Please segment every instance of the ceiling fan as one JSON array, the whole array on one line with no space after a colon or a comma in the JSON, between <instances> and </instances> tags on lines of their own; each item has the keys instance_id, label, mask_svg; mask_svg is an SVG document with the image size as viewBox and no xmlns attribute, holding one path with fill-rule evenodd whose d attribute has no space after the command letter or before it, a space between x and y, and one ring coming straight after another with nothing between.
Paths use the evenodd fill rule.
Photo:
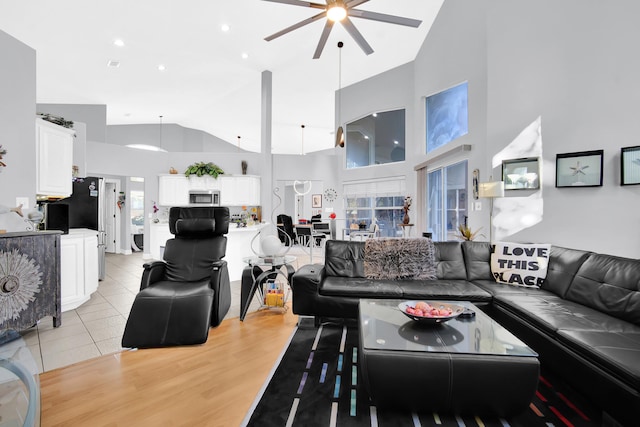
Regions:
<instances>
[{"instance_id":1,"label":"ceiling fan","mask_svg":"<svg viewBox=\"0 0 640 427\"><path fill-rule=\"evenodd\" d=\"M273 2L313 8L323 10L320 13L297 23L265 38L266 41L270 41L294 30L323 18L327 18L324 28L314 54L313 58L317 60L320 56L335 22L340 22L346 30L354 39L363 51L368 55L373 53L373 49L367 42L351 21L349 17L366 19L417 28L423 21L397 16L355 9L355 7L360 5L370 0L325 0L327 4L322 4L296 0L263 0Z\"/></svg>"}]
</instances>

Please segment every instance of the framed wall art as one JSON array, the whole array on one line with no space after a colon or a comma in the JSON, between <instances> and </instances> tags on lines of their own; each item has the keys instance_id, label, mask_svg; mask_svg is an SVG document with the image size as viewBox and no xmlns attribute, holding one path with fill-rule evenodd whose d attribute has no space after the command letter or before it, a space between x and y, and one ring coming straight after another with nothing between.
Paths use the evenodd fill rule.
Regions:
<instances>
[{"instance_id":1,"label":"framed wall art","mask_svg":"<svg viewBox=\"0 0 640 427\"><path fill-rule=\"evenodd\" d=\"M603 150L588 151L571 153L556 154L556 187L593 187L602 186L603 182Z\"/></svg>"},{"instance_id":2,"label":"framed wall art","mask_svg":"<svg viewBox=\"0 0 640 427\"><path fill-rule=\"evenodd\" d=\"M321 208L322 206L322 194L313 194L312 197L312 208Z\"/></svg>"},{"instance_id":3,"label":"framed wall art","mask_svg":"<svg viewBox=\"0 0 640 427\"><path fill-rule=\"evenodd\" d=\"M635 185L640 184L640 146L635 146L633 147L625 147L621 149L621 185Z\"/></svg>"},{"instance_id":4,"label":"framed wall art","mask_svg":"<svg viewBox=\"0 0 640 427\"><path fill-rule=\"evenodd\" d=\"M532 158L525 158L506 160L502 161L502 172L505 190L534 190L540 188L539 169L539 160L536 156Z\"/></svg>"}]
</instances>

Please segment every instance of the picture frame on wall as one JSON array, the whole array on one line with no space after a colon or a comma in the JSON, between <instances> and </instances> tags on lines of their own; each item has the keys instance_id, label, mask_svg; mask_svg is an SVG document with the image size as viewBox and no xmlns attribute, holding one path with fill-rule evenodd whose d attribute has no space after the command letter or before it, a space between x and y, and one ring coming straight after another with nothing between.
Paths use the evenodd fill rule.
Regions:
<instances>
[{"instance_id":1,"label":"picture frame on wall","mask_svg":"<svg viewBox=\"0 0 640 427\"><path fill-rule=\"evenodd\" d=\"M634 146L632 147L625 147L621 148L621 185L636 185L640 184L640 146Z\"/></svg>"},{"instance_id":2,"label":"picture frame on wall","mask_svg":"<svg viewBox=\"0 0 640 427\"><path fill-rule=\"evenodd\" d=\"M539 158L535 157L531 157L529 158L521 158L517 159L503 160L502 165L502 173L505 190L534 190L539 189L540 185L539 170Z\"/></svg>"},{"instance_id":3,"label":"picture frame on wall","mask_svg":"<svg viewBox=\"0 0 640 427\"><path fill-rule=\"evenodd\" d=\"M312 197L312 208L321 208L322 206L322 194L313 194Z\"/></svg>"},{"instance_id":4,"label":"picture frame on wall","mask_svg":"<svg viewBox=\"0 0 640 427\"><path fill-rule=\"evenodd\" d=\"M590 151L556 154L556 188L569 187L597 187L603 185L603 150L594 150Z\"/></svg>"}]
</instances>

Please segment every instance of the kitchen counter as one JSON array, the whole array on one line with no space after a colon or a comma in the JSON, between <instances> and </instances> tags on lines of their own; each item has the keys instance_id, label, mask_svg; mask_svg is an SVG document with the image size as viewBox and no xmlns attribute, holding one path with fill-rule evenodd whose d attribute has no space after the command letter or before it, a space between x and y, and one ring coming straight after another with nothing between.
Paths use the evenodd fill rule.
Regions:
<instances>
[{"instance_id":1,"label":"kitchen counter","mask_svg":"<svg viewBox=\"0 0 640 427\"><path fill-rule=\"evenodd\" d=\"M230 279L232 281L241 279L243 269L247 265L243 262L243 258L255 255L251 249L251 241L254 237L261 229L270 224L260 224L252 226L242 227L238 227L234 224L230 224L227 236L227 248L224 260L227 261ZM174 237L169 231L168 223L155 223L150 225L150 240L149 249L151 258L161 260L164 246L167 240ZM254 245L257 251L260 243L256 241Z\"/></svg>"},{"instance_id":2,"label":"kitchen counter","mask_svg":"<svg viewBox=\"0 0 640 427\"><path fill-rule=\"evenodd\" d=\"M90 299L91 295L98 290L99 276L98 231L81 228L79 229L70 229L68 234L61 236L61 296L62 312L74 309Z\"/></svg>"}]
</instances>

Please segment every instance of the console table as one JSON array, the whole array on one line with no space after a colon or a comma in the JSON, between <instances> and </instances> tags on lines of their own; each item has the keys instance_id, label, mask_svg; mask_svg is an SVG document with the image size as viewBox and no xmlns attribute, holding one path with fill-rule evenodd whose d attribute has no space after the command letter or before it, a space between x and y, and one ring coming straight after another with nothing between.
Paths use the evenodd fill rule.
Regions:
<instances>
[{"instance_id":1,"label":"console table","mask_svg":"<svg viewBox=\"0 0 640 427\"><path fill-rule=\"evenodd\" d=\"M58 327L61 323L60 253L61 253L60 237L63 232L57 231L40 231L36 232L15 232L0 234L0 329L14 329L20 331L31 327L44 317L53 316L53 326Z\"/></svg>"}]
</instances>

